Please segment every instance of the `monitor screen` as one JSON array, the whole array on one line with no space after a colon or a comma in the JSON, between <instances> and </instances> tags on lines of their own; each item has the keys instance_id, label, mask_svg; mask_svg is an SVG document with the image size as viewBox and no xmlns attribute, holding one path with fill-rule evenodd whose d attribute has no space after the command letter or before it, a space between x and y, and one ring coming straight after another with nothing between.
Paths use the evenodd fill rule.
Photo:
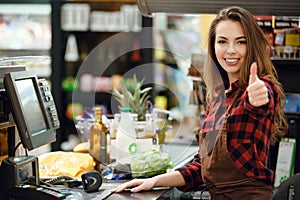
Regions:
<instances>
[{"instance_id":1,"label":"monitor screen","mask_svg":"<svg viewBox=\"0 0 300 200\"><path fill-rule=\"evenodd\" d=\"M286 105L284 111L287 112L295 112L300 113L300 94L298 93L286 93Z\"/></svg>"},{"instance_id":2,"label":"monitor screen","mask_svg":"<svg viewBox=\"0 0 300 200\"><path fill-rule=\"evenodd\" d=\"M300 137L299 138L300 130L300 94L298 93L286 93L286 101L285 114L287 119L288 125L288 129L287 133L285 137L291 138L295 138L296 140L296 146L297 144L296 151L297 149L295 160L296 160L295 165L295 172L298 173L300 172L300 161L299 163L300 157L300 151L299 147Z\"/></svg>"},{"instance_id":3,"label":"monitor screen","mask_svg":"<svg viewBox=\"0 0 300 200\"><path fill-rule=\"evenodd\" d=\"M11 72L4 75L4 85L11 107L11 111L19 133L24 148L31 150L41 146L56 141L56 131L59 127L59 121L54 101L48 84L45 79L38 79L33 71L22 71L20 72Z\"/></svg>"},{"instance_id":4,"label":"monitor screen","mask_svg":"<svg viewBox=\"0 0 300 200\"><path fill-rule=\"evenodd\" d=\"M43 115L41 106L39 102L37 94L34 87L32 79L23 79L21 80L16 80L16 86L18 94L19 94L22 106L24 109L25 118L28 122L28 129L32 131L30 131L32 135L38 134L39 132L44 131L47 129L46 122L44 115Z\"/></svg>"}]
</instances>

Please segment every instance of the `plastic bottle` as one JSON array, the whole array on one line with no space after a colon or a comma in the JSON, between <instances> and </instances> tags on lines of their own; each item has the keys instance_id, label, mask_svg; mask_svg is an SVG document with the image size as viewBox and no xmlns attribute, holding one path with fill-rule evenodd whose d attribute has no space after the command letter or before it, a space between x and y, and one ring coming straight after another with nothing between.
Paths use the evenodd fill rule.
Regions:
<instances>
[{"instance_id":1,"label":"plastic bottle","mask_svg":"<svg viewBox=\"0 0 300 200\"><path fill-rule=\"evenodd\" d=\"M121 163L123 164L130 163L131 158L136 152L136 132L133 123L131 113L131 108L121 108L120 123L119 121L117 130L116 139L116 161Z\"/></svg>"},{"instance_id":2,"label":"plastic bottle","mask_svg":"<svg viewBox=\"0 0 300 200\"><path fill-rule=\"evenodd\" d=\"M121 112L120 121L119 123L118 130L116 138L118 138L118 133L120 132L124 134L133 138L136 138L136 135L135 130L133 125L132 116L132 109L130 108L121 108Z\"/></svg>"}]
</instances>

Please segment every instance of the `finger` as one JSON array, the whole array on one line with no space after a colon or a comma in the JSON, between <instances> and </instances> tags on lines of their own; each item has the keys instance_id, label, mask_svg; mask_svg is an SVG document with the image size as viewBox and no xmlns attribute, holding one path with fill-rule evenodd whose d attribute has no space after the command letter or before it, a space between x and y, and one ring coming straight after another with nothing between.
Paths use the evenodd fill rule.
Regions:
<instances>
[{"instance_id":1,"label":"finger","mask_svg":"<svg viewBox=\"0 0 300 200\"><path fill-rule=\"evenodd\" d=\"M264 88L250 88L248 91L248 96L252 98L256 98L258 99L264 97L264 98L268 97L268 94L266 89Z\"/></svg>"},{"instance_id":2,"label":"finger","mask_svg":"<svg viewBox=\"0 0 300 200\"><path fill-rule=\"evenodd\" d=\"M256 80L257 78L258 80L257 71L257 63L256 62L252 63L252 64L250 68L249 84L249 85L255 82Z\"/></svg>"},{"instance_id":3,"label":"finger","mask_svg":"<svg viewBox=\"0 0 300 200\"><path fill-rule=\"evenodd\" d=\"M256 95L260 93L267 93L267 89L264 84L264 81L263 83L260 79L259 81L261 82L255 82L257 83L248 86L247 89L248 93L251 93L252 95Z\"/></svg>"},{"instance_id":4,"label":"finger","mask_svg":"<svg viewBox=\"0 0 300 200\"><path fill-rule=\"evenodd\" d=\"M252 105L257 107L258 106L264 105L269 102L268 93L263 89L264 90L260 90L254 91L250 93L248 91L248 96L250 104L252 104Z\"/></svg>"},{"instance_id":5,"label":"finger","mask_svg":"<svg viewBox=\"0 0 300 200\"><path fill-rule=\"evenodd\" d=\"M122 192L125 188L124 189L123 185L119 186L118 187L111 190L113 192Z\"/></svg>"},{"instance_id":6,"label":"finger","mask_svg":"<svg viewBox=\"0 0 300 200\"><path fill-rule=\"evenodd\" d=\"M143 189L142 188L141 186L137 186L137 187L132 188L131 187L130 192L134 193L135 192L139 192Z\"/></svg>"},{"instance_id":7,"label":"finger","mask_svg":"<svg viewBox=\"0 0 300 200\"><path fill-rule=\"evenodd\" d=\"M269 102L268 99L263 99L265 100L256 100L251 103L252 106L257 107L267 104Z\"/></svg>"},{"instance_id":8,"label":"finger","mask_svg":"<svg viewBox=\"0 0 300 200\"><path fill-rule=\"evenodd\" d=\"M121 192L127 189L128 188L130 188L136 185L137 184L132 183L135 181L131 181L120 185L116 188L111 191L114 192Z\"/></svg>"},{"instance_id":9,"label":"finger","mask_svg":"<svg viewBox=\"0 0 300 200\"><path fill-rule=\"evenodd\" d=\"M249 98L250 100L255 101L262 101L268 99L268 95L266 94L261 94L263 93L259 94L255 95L256 94L249 96Z\"/></svg>"}]
</instances>

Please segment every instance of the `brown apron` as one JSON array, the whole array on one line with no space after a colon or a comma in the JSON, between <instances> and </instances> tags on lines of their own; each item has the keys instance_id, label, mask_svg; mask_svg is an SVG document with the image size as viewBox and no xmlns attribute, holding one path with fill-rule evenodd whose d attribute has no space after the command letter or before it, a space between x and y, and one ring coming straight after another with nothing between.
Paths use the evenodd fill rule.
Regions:
<instances>
[{"instance_id":1,"label":"brown apron","mask_svg":"<svg viewBox=\"0 0 300 200\"><path fill-rule=\"evenodd\" d=\"M207 187L204 189L208 189L210 193L210 199L215 200L239 200L243 199L252 200L270 200L272 195L271 187L260 181L253 178L247 176L238 169L235 165L227 150L227 134L226 125L227 119L229 115L229 111L232 106L232 104L227 108L226 116L224 120L223 127L221 134L216 133L215 132L216 136L213 143L210 137L209 141L206 139L208 135L213 133L202 134L200 140L200 145L201 167L202 176L203 180Z\"/></svg>"}]
</instances>

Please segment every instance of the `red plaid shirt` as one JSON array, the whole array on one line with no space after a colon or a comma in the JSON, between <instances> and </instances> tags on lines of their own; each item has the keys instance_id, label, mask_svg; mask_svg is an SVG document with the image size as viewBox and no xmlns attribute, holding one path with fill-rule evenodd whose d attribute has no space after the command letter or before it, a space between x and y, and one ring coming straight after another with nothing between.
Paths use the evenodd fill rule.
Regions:
<instances>
[{"instance_id":1,"label":"red plaid shirt","mask_svg":"<svg viewBox=\"0 0 300 200\"><path fill-rule=\"evenodd\" d=\"M229 112L230 114L226 124L227 130L227 136L228 152L237 168L241 170L246 175L262 181L270 185L273 181L274 172L267 167L267 162L270 143L270 138L274 125L274 119L276 106L279 99L278 93L275 85L267 78L262 78L269 91L269 103L260 107L253 107L248 101L246 89L247 85L241 86L238 81L232 84L232 91L226 94L226 108L231 103L236 92L239 87L241 88L241 92ZM184 177L186 184L184 187L179 187L180 190L185 191L200 190L203 183L201 175L201 166L199 154L194 155L194 161L182 167L177 169ZM203 124L202 129L203 132L208 132L221 129L225 113L224 99L218 97L215 101L214 108L215 112L208 112ZM222 96L220 91L218 96Z\"/></svg>"}]
</instances>

